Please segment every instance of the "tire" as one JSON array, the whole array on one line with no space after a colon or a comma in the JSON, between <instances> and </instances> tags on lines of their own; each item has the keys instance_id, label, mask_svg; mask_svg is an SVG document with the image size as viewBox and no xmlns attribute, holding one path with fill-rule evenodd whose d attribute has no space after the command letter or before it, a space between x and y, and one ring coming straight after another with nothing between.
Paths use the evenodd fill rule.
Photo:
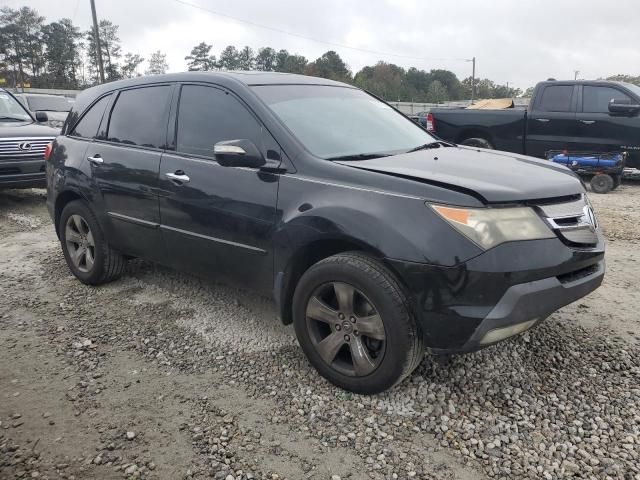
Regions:
<instances>
[{"instance_id":1,"label":"tire","mask_svg":"<svg viewBox=\"0 0 640 480\"><path fill-rule=\"evenodd\" d=\"M404 290L394 275L382 263L370 256L359 252L346 252L327 258L310 267L302 276L296 288L293 299L293 322L299 343L310 362L322 376L335 385L351 392L362 394L375 394L388 389L404 380L419 365L424 355L423 336L416 322ZM350 288L355 292L351 297L350 308L337 299L339 291L343 300ZM323 348L332 338L331 345L341 343L340 347ZM313 317L323 316L321 321Z\"/></svg>"},{"instance_id":2,"label":"tire","mask_svg":"<svg viewBox=\"0 0 640 480\"><path fill-rule=\"evenodd\" d=\"M74 276L84 284L93 285L98 285L110 282L120 277L124 270L125 260L121 254L110 247L93 212L83 201L77 200L67 204L61 213L58 228L62 249L68 266Z\"/></svg>"},{"instance_id":3,"label":"tire","mask_svg":"<svg viewBox=\"0 0 640 480\"><path fill-rule=\"evenodd\" d=\"M483 138L479 137L472 138L468 138L459 143L462 145L473 147L488 149L494 149L494 146L487 140Z\"/></svg>"},{"instance_id":4,"label":"tire","mask_svg":"<svg viewBox=\"0 0 640 480\"><path fill-rule=\"evenodd\" d=\"M600 174L595 176L591 179L590 183L592 191L599 194L604 194L610 192L614 187L614 179L610 175L606 174Z\"/></svg>"},{"instance_id":5,"label":"tire","mask_svg":"<svg viewBox=\"0 0 640 480\"><path fill-rule=\"evenodd\" d=\"M622 181L622 175L616 175L612 177L614 181L613 191L614 190L616 189L621 185Z\"/></svg>"}]
</instances>

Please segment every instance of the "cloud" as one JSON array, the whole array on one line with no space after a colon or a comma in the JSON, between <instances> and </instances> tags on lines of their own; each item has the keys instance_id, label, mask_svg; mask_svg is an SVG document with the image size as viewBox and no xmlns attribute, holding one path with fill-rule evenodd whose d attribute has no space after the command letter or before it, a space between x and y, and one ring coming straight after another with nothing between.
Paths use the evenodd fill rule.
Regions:
<instances>
[{"instance_id":1,"label":"cloud","mask_svg":"<svg viewBox=\"0 0 640 480\"><path fill-rule=\"evenodd\" d=\"M497 82L526 87L548 77L573 78L573 70L579 70L582 78L596 78L617 73L640 74L640 31L637 27L640 16L637 0L619 0L614 3L597 0L493 0L489 1L461 0L446 2L431 0L325 0L321 2L242 0L223 2L212 0L184 0L204 8L273 28L268 29L242 23L170 0L96 0L98 15L119 24L123 50L139 53L148 58L151 52L159 49L167 53L171 71L186 69L184 58L193 46L203 41L214 45L213 51L216 55L227 45L284 48L313 60L329 49L337 50L353 71L382 60L407 67L451 69L461 78L471 75L471 65L463 60L473 56L477 57L477 74ZM84 29L89 28L91 16L87 0L31 0L27 3L52 21L64 17L71 18ZM3 0L15 9L25 4L25 0ZM272 29L299 34L288 35Z\"/></svg>"}]
</instances>

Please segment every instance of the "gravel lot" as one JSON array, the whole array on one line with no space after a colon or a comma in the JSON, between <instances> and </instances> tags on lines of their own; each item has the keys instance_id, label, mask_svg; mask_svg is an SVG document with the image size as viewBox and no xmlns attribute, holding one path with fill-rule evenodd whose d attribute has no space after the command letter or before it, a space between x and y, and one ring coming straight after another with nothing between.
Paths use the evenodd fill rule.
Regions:
<instances>
[{"instance_id":1,"label":"gravel lot","mask_svg":"<svg viewBox=\"0 0 640 480\"><path fill-rule=\"evenodd\" d=\"M640 184L625 184L609 195L590 195L608 240L608 273L602 289L554 314L544 325L518 338L474 354L458 357L446 366L427 358L408 381L384 394L372 397L353 396L329 385L310 368L294 340L292 328L280 325L270 300L140 261L131 262L125 278L101 288L84 287L69 274L48 217L42 190L0 191L0 478L117 478L313 479L420 478L438 479L527 478L585 478L640 479L640 295L637 282L640 256Z\"/></svg>"}]
</instances>

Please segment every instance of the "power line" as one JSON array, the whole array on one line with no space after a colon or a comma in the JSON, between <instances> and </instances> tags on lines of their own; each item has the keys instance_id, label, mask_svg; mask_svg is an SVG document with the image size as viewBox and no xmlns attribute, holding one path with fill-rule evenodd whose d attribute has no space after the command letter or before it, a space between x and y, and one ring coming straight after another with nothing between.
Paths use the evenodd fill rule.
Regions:
<instances>
[{"instance_id":1,"label":"power line","mask_svg":"<svg viewBox=\"0 0 640 480\"><path fill-rule=\"evenodd\" d=\"M327 41L274 27L269 26L233 16L213 10L208 8L193 4L183 0L172 0L177 3L210 13L217 16L226 18L237 22L295 37L335 47L349 49L385 57L394 57L414 60L429 61L466 61L466 59L458 58L434 57L417 57L373 50L359 47L356 47L340 43Z\"/></svg>"}]
</instances>

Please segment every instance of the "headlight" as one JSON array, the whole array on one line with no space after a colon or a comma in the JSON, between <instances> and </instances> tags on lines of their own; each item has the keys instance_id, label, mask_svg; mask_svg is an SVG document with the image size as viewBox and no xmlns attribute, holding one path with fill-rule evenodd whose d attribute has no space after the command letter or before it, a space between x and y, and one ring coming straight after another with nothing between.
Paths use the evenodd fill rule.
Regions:
<instances>
[{"instance_id":1,"label":"headlight","mask_svg":"<svg viewBox=\"0 0 640 480\"><path fill-rule=\"evenodd\" d=\"M500 244L511 241L555 238L554 234L539 216L530 207L480 208L458 208L436 205L430 205L440 216L460 232L483 249L488 249Z\"/></svg>"}]
</instances>

